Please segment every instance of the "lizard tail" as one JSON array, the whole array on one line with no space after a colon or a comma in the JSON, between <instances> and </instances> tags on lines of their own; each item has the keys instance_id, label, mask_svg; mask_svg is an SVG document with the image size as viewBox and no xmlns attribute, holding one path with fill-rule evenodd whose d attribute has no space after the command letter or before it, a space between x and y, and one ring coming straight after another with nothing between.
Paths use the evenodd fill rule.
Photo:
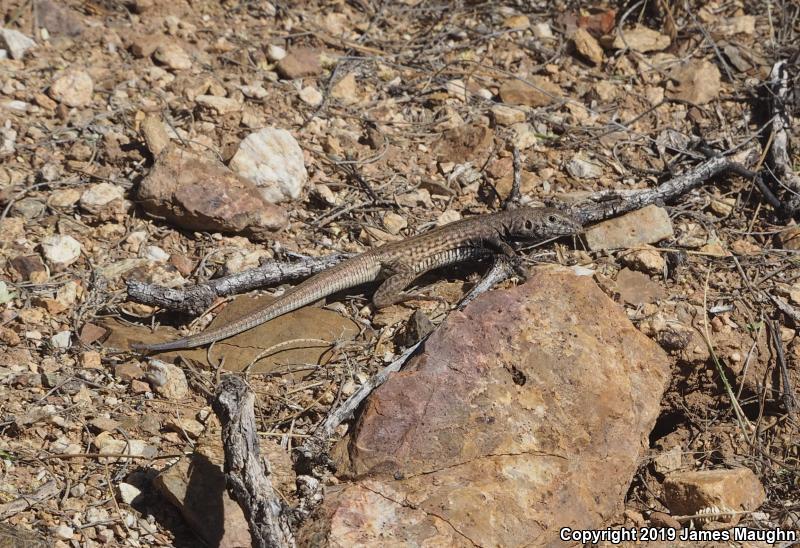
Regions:
<instances>
[{"instance_id":1,"label":"lizard tail","mask_svg":"<svg viewBox=\"0 0 800 548\"><path fill-rule=\"evenodd\" d=\"M344 289L372 281L376 279L380 270L380 264L363 255L339 264L305 281L291 289L284 295L265 307L226 325L176 340L153 344L135 343L131 345L132 349L139 352L157 352L193 348L228 338L253 328L261 324Z\"/></svg>"}]
</instances>

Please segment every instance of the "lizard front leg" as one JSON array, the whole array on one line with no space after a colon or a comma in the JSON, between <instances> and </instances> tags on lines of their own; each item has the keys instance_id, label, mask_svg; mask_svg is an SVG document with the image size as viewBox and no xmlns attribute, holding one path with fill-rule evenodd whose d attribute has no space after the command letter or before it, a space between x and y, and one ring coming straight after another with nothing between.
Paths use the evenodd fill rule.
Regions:
<instances>
[{"instance_id":1,"label":"lizard front leg","mask_svg":"<svg viewBox=\"0 0 800 548\"><path fill-rule=\"evenodd\" d=\"M513 261L519 256L511 245L510 245L498 235L498 236L487 239L483 241L483 245L488 249L498 254L506 256Z\"/></svg>"},{"instance_id":2,"label":"lizard front leg","mask_svg":"<svg viewBox=\"0 0 800 548\"><path fill-rule=\"evenodd\" d=\"M520 255L508 243L498 236L497 238L494 238L485 242L486 246L496 252L500 258L505 258L516 273L523 281L527 279L527 273L524 267Z\"/></svg>"}]
</instances>

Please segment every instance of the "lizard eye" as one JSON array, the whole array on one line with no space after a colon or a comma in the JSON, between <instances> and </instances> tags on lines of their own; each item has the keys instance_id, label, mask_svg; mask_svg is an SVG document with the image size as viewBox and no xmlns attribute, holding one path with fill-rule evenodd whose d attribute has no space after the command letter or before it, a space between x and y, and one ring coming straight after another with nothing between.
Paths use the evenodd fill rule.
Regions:
<instances>
[{"instance_id":1,"label":"lizard eye","mask_svg":"<svg viewBox=\"0 0 800 548\"><path fill-rule=\"evenodd\" d=\"M533 226L533 222L530 220L528 219L524 221L524 226L525 230L532 230Z\"/></svg>"},{"instance_id":2,"label":"lizard eye","mask_svg":"<svg viewBox=\"0 0 800 548\"><path fill-rule=\"evenodd\" d=\"M554 214L552 214L548 216L548 222L551 223L556 223L558 220L557 216Z\"/></svg>"}]
</instances>

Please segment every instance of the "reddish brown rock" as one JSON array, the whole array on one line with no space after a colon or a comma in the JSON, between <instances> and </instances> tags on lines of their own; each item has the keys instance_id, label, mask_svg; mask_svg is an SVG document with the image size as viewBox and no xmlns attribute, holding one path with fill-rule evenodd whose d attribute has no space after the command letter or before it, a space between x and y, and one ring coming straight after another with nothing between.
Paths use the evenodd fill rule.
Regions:
<instances>
[{"instance_id":1,"label":"reddish brown rock","mask_svg":"<svg viewBox=\"0 0 800 548\"><path fill-rule=\"evenodd\" d=\"M440 161L460 163L472 160L474 161L484 157L491 152L494 134L490 129L480 125L471 125L467 124L445 131L436 146Z\"/></svg>"},{"instance_id":2,"label":"reddish brown rock","mask_svg":"<svg viewBox=\"0 0 800 548\"><path fill-rule=\"evenodd\" d=\"M462 312L453 313L427 343L425 352L374 392L351 438L338 445L336 453L341 473L357 481L327 494L318 522L301 533L301 538L330 541L331 545L374 544L391 537L397 544L424 545L542 546L558 542L559 527L601 528L613 514L620 512L629 483L646 448L669 372L668 359L662 350L634 327L622 311L591 280L560 269L538 269L524 286L483 295Z\"/></svg>"},{"instance_id":3,"label":"reddish brown rock","mask_svg":"<svg viewBox=\"0 0 800 548\"><path fill-rule=\"evenodd\" d=\"M582 56L596 65L600 65L602 63L603 55L603 50L595 38L586 30L582 28L577 28L573 34L572 39L576 49Z\"/></svg>"},{"instance_id":4,"label":"reddish brown rock","mask_svg":"<svg viewBox=\"0 0 800 548\"><path fill-rule=\"evenodd\" d=\"M139 187L138 198L145 210L158 217L162 217L180 227L192 230L228 233L240 233L258 238L266 238L271 233L285 226L287 217L283 209L265 201L258 190L253 184L221 165L184 150L169 146L158 158L155 166Z\"/></svg>"},{"instance_id":5,"label":"reddish brown rock","mask_svg":"<svg viewBox=\"0 0 800 548\"><path fill-rule=\"evenodd\" d=\"M632 305L638 305L652 303L664 298L665 294L663 288L657 283L650 279L650 277L642 273L633 271L625 268L618 273L616 281L618 290L623 301Z\"/></svg>"},{"instance_id":6,"label":"reddish brown rock","mask_svg":"<svg viewBox=\"0 0 800 548\"><path fill-rule=\"evenodd\" d=\"M536 107L547 106L560 100L562 96L561 88L543 76L534 76L527 78L528 82L517 79L510 79L503 83L499 91L500 97L504 104Z\"/></svg>"},{"instance_id":7,"label":"reddish brown rock","mask_svg":"<svg viewBox=\"0 0 800 548\"><path fill-rule=\"evenodd\" d=\"M664 488L666 503L673 515L695 515L711 509L718 512L754 511L764 502L766 497L764 489L759 480L751 470L746 468L737 468L673 473L665 479ZM735 514L724 516L713 517L713 521L736 524L742 516Z\"/></svg>"},{"instance_id":8,"label":"reddish brown rock","mask_svg":"<svg viewBox=\"0 0 800 548\"><path fill-rule=\"evenodd\" d=\"M21 255L11 259L10 264L13 269L18 275L17 279L21 280L28 281L35 277L36 274L46 272L46 267L38 255Z\"/></svg>"},{"instance_id":9,"label":"reddish brown rock","mask_svg":"<svg viewBox=\"0 0 800 548\"><path fill-rule=\"evenodd\" d=\"M705 60L692 60L672 68L670 75L670 85L667 90L669 97L686 101L699 105L703 105L718 97L721 90L721 73L715 64Z\"/></svg>"},{"instance_id":10,"label":"reddish brown rock","mask_svg":"<svg viewBox=\"0 0 800 548\"><path fill-rule=\"evenodd\" d=\"M294 79L317 75L321 73L320 54L319 50L307 48L297 48L289 52L288 55L279 61L276 68L279 74L286 79Z\"/></svg>"}]
</instances>

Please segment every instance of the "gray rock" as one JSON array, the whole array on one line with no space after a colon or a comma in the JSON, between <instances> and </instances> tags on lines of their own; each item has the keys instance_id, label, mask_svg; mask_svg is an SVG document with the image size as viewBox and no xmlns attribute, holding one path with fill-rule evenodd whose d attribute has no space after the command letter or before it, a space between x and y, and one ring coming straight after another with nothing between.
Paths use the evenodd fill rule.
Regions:
<instances>
[{"instance_id":1,"label":"gray rock","mask_svg":"<svg viewBox=\"0 0 800 548\"><path fill-rule=\"evenodd\" d=\"M117 485L117 487L120 495L120 499L125 503L131 505L143 492L132 484L122 482Z\"/></svg>"},{"instance_id":2,"label":"gray rock","mask_svg":"<svg viewBox=\"0 0 800 548\"><path fill-rule=\"evenodd\" d=\"M36 42L23 33L12 29L0 28L0 44L3 44L10 54L13 59L22 59L26 51L36 46Z\"/></svg>"},{"instance_id":3,"label":"gray rock","mask_svg":"<svg viewBox=\"0 0 800 548\"><path fill-rule=\"evenodd\" d=\"M584 179L595 179L601 177L603 173L602 165L586 159L580 155L577 155L567 162L566 167L567 172L573 177Z\"/></svg>"},{"instance_id":4,"label":"gray rock","mask_svg":"<svg viewBox=\"0 0 800 548\"><path fill-rule=\"evenodd\" d=\"M180 400L187 396L189 392L188 382L182 369L172 364L156 360L151 360L147 373L147 379L158 393L169 400Z\"/></svg>"},{"instance_id":5,"label":"gray rock","mask_svg":"<svg viewBox=\"0 0 800 548\"><path fill-rule=\"evenodd\" d=\"M86 72L82 70L68 70L55 79L50 88L49 93L52 98L57 101L70 107L80 107L88 105L92 99L94 83L90 75Z\"/></svg>"},{"instance_id":6,"label":"gray rock","mask_svg":"<svg viewBox=\"0 0 800 548\"><path fill-rule=\"evenodd\" d=\"M586 232L585 237L590 250L630 248L654 243L674 236L673 228L667 210L651 205L642 209L631 212L622 216L599 223L589 228Z\"/></svg>"},{"instance_id":7,"label":"gray rock","mask_svg":"<svg viewBox=\"0 0 800 548\"><path fill-rule=\"evenodd\" d=\"M229 164L232 170L251 181L259 188L264 199L272 203L298 199L305 185L308 177L304 162L303 152L296 140L288 131L278 128L265 128L247 136L240 144L239 148Z\"/></svg>"},{"instance_id":8,"label":"gray rock","mask_svg":"<svg viewBox=\"0 0 800 548\"><path fill-rule=\"evenodd\" d=\"M67 330L68 331L61 331L51 337L51 343L53 347L59 350L64 350L68 349L71 345L71 332Z\"/></svg>"},{"instance_id":9,"label":"gray rock","mask_svg":"<svg viewBox=\"0 0 800 548\"><path fill-rule=\"evenodd\" d=\"M81 244L71 236L67 235L53 235L43 238L41 246L45 259L53 265L62 267L67 266L77 261L81 253Z\"/></svg>"}]
</instances>

